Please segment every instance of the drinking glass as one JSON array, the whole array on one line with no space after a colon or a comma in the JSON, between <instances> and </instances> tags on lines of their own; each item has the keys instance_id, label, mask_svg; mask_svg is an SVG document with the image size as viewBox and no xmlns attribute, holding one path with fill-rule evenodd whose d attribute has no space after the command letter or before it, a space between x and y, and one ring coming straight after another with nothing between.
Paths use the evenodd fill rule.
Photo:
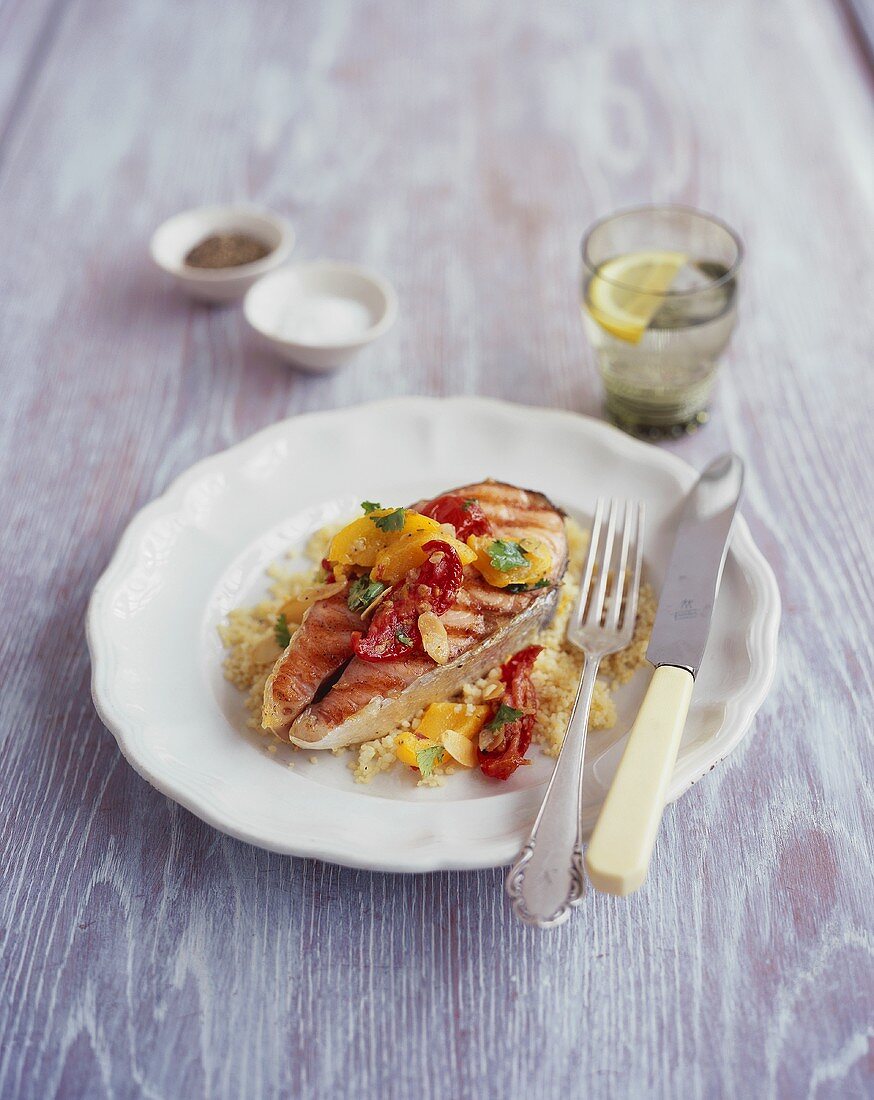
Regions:
<instances>
[{"instance_id":1,"label":"drinking glass","mask_svg":"<svg viewBox=\"0 0 874 1100\"><path fill-rule=\"evenodd\" d=\"M744 250L738 235L718 219L692 209L678 206L647 206L626 210L596 222L583 238L581 292L583 324L604 384L606 416L623 429L646 438L670 438L695 430L709 419L708 405L717 372L718 361L735 326L739 275Z\"/></svg>"}]
</instances>

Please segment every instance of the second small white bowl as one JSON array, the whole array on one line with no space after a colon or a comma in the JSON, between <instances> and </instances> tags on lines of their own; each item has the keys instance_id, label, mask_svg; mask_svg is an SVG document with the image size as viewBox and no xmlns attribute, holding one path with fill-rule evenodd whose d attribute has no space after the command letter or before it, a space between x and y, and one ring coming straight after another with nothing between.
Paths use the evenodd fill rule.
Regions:
<instances>
[{"instance_id":1,"label":"second small white bowl","mask_svg":"<svg viewBox=\"0 0 874 1100\"><path fill-rule=\"evenodd\" d=\"M318 261L282 268L259 280L246 294L243 305L245 318L254 331L284 360L310 371L329 371L345 364L354 354L386 332L394 322L397 312L397 297L391 285L379 275L361 266L330 261Z\"/></svg>"}]
</instances>

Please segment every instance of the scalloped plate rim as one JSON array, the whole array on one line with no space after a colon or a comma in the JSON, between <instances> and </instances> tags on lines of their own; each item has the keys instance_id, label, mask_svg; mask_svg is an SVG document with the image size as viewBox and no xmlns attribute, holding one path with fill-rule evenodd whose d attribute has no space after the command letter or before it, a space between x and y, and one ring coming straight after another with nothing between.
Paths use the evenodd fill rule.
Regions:
<instances>
[{"instance_id":1,"label":"scalloped plate rim","mask_svg":"<svg viewBox=\"0 0 874 1100\"><path fill-rule=\"evenodd\" d=\"M141 508L130 520L106 568L94 586L86 613L85 630L92 663L91 694L99 717L115 739L126 761L152 786L208 824L229 835L264 849L374 871L417 873L438 870L473 870L505 865L516 855L509 848L496 859L501 837L490 838L495 849L441 855L442 838L436 835L407 853L394 852L391 860L357 852L355 844L296 835L291 841L269 837L211 804L200 792L191 791L155 766L158 762L149 758L129 720L113 702L104 674L111 664L110 644L102 624L104 592L131 563L141 536L153 520L180 502L187 489L209 469L295 430L302 423L373 412L390 407L432 408L454 404L513 415L552 417L577 424L580 430L594 433L619 453L637 457L645 450L688 487L697 475L695 469L678 456L634 439L603 421L564 409L522 405L483 396L439 397L401 396L333 409L304 413L273 423L229 447L200 459L174 478L165 491ZM744 518L738 515L733 529L731 551L738 559L757 603L748 634L751 664L748 682L726 703L726 714L719 731L722 736L721 751L682 777L675 771L669 790L669 801L674 801L732 752L747 733L775 675L781 601L774 573L754 541Z\"/></svg>"}]
</instances>

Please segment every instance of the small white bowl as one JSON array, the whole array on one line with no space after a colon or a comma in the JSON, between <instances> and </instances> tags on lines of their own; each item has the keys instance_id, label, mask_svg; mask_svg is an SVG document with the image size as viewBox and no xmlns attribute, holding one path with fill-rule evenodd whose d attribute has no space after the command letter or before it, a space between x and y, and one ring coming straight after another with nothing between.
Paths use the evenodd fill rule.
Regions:
<instances>
[{"instance_id":1,"label":"small white bowl","mask_svg":"<svg viewBox=\"0 0 874 1100\"><path fill-rule=\"evenodd\" d=\"M196 299L212 302L227 302L241 297L257 279L286 262L294 242L294 232L286 219L267 210L243 204L232 204L201 207L177 214L158 227L150 242L151 256L157 266L172 276L177 286ZM185 257L196 244L213 234L232 231L243 232L262 241L273 250L261 260L231 268L205 269L185 265Z\"/></svg>"},{"instance_id":2,"label":"small white bowl","mask_svg":"<svg viewBox=\"0 0 874 1100\"><path fill-rule=\"evenodd\" d=\"M332 370L346 363L356 352L379 337L391 327L397 315L397 296L390 284L374 272L360 266L330 261L319 261L285 267L259 280L247 293L243 305L245 318L254 331L284 360L307 370L317 372Z\"/></svg>"}]
</instances>

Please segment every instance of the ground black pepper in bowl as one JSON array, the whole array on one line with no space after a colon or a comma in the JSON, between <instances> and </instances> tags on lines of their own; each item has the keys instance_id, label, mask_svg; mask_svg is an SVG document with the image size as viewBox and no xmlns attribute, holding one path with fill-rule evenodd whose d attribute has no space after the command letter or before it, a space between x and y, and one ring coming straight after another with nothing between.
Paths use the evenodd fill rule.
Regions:
<instances>
[{"instance_id":1,"label":"ground black pepper in bowl","mask_svg":"<svg viewBox=\"0 0 874 1100\"><path fill-rule=\"evenodd\" d=\"M210 235L191 248L183 260L187 266L204 269L218 269L242 266L262 259L272 252L273 248L262 241L245 233L230 232Z\"/></svg>"}]
</instances>

